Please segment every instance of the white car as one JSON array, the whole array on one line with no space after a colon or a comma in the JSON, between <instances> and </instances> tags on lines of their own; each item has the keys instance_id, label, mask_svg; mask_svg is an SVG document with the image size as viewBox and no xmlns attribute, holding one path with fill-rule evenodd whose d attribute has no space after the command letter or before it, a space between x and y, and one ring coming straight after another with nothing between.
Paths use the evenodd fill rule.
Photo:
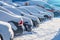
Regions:
<instances>
[{"instance_id":1,"label":"white car","mask_svg":"<svg viewBox=\"0 0 60 40\"><path fill-rule=\"evenodd\" d=\"M20 9L15 7L10 4L10 5L2 1L1 3L0 1L1 5L2 6L6 9L8 9L4 11L7 11L8 10L15 13L16 14L20 16L26 17L31 19L33 22L34 27L38 27L40 23L39 19L38 18L38 17L30 15L27 15L27 14L22 11L24 10L20 10ZM18 11L18 9L19 9L19 10ZM14 11L13 12L13 10L14 10Z\"/></svg>"},{"instance_id":2,"label":"white car","mask_svg":"<svg viewBox=\"0 0 60 40\"><path fill-rule=\"evenodd\" d=\"M33 23L32 23L32 20L28 18L22 16L22 19L23 19L23 23L25 23L23 24L26 29L26 26L24 24L26 24L29 28L27 28L28 30L25 31L31 31L31 27L33 27ZM15 13L17 13L18 14L19 12L17 10L14 11L15 10L7 9L8 7L7 8L4 8L4 7L0 7L0 10L2 10L5 11L15 16L16 14ZM19 16L21 16L20 14ZM27 24L26 24L27 21ZM29 28L30 28L30 29Z\"/></svg>"},{"instance_id":3,"label":"white car","mask_svg":"<svg viewBox=\"0 0 60 40\"><path fill-rule=\"evenodd\" d=\"M12 40L14 37L14 33L13 32L10 24L6 22L2 21L0 21L0 40Z\"/></svg>"},{"instance_id":4,"label":"white car","mask_svg":"<svg viewBox=\"0 0 60 40\"><path fill-rule=\"evenodd\" d=\"M24 30L23 21L22 17L17 15L13 15L7 12L0 10L0 19L1 21L5 21L10 23L15 34L14 35L18 34L16 33L23 34ZM3 16L4 16L4 17L3 18Z\"/></svg>"}]
</instances>

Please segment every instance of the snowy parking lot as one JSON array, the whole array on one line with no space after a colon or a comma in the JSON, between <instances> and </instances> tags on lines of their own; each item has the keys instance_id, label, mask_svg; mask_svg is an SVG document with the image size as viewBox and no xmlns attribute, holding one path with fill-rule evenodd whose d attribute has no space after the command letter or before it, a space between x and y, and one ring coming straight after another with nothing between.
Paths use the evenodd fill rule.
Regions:
<instances>
[{"instance_id":1,"label":"snowy parking lot","mask_svg":"<svg viewBox=\"0 0 60 40\"><path fill-rule=\"evenodd\" d=\"M16 38L13 39L16 40L51 40L58 34L60 26L60 18L53 18L53 19L45 22L41 24L40 25L38 28L34 28L32 32L28 33L24 33L24 35L16 37Z\"/></svg>"}]
</instances>

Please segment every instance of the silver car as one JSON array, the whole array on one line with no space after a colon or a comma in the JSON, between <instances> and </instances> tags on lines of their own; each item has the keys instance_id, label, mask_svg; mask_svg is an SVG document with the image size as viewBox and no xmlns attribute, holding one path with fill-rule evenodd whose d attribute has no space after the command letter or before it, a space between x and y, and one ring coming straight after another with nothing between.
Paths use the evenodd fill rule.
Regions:
<instances>
[{"instance_id":1,"label":"silver car","mask_svg":"<svg viewBox=\"0 0 60 40\"><path fill-rule=\"evenodd\" d=\"M14 33L12 29L10 24L6 22L2 21L0 21L0 40L12 40L14 37Z\"/></svg>"},{"instance_id":2,"label":"silver car","mask_svg":"<svg viewBox=\"0 0 60 40\"><path fill-rule=\"evenodd\" d=\"M18 34L19 32L20 35L23 34L24 28L23 24L23 20L22 17L15 15L13 15L7 12L0 10L0 20L3 21L10 23L15 34L14 35ZM4 16L4 17L3 18L3 16Z\"/></svg>"}]
</instances>

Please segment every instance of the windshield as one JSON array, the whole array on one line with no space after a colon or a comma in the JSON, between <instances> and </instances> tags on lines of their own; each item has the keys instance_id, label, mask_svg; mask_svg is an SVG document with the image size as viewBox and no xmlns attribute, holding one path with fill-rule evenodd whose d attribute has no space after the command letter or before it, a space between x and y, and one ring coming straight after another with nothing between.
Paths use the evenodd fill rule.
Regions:
<instances>
[{"instance_id":1,"label":"windshield","mask_svg":"<svg viewBox=\"0 0 60 40\"><path fill-rule=\"evenodd\" d=\"M23 8L18 8L19 10L27 14L31 13L29 12Z\"/></svg>"},{"instance_id":2,"label":"windshield","mask_svg":"<svg viewBox=\"0 0 60 40\"><path fill-rule=\"evenodd\" d=\"M27 7L26 10L27 8L30 12L35 13L39 13L39 11L32 7Z\"/></svg>"}]
</instances>

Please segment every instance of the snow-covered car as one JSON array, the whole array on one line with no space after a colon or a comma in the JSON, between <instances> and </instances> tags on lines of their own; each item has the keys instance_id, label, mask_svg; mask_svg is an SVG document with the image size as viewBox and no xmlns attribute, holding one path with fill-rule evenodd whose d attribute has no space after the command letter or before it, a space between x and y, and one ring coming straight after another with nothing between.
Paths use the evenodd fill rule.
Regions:
<instances>
[{"instance_id":1,"label":"snow-covered car","mask_svg":"<svg viewBox=\"0 0 60 40\"><path fill-rule=\"evenodd\" d=\"M26 28L27 25L29 27L26 29L29 29L25 31L31 31L31 27L33 27L33 25L32 20L26 17L23 17L22 15L23 23L24 27ZM3 8L5 7L1 7L0 10L6 11L7 12L15 16L15 15L19 13L20 12L15 9L13 11L12 9L8 9L8 7ZM21 16L20 14L19 16ZM27 23L27 24L26 25L26 23Z\"/></svg>"},{"instance_id":2,"label":"snow-covered car","mask_svg":"<svg viewBox=\"0 0 60 40\"><path fill-rule=\"evenodd\" d=\"M10 10L12 12L13 11L15 14L20 15L20 16L27 17L27 18L30 18L33 21L33 25L34 27L38 27L40 23L39 19L38 19L38 17L35 16L32 16L32 15L27 15L26 13L23 12L23 10L20 10L19 8L16 8L17 7L10 4L10 5L2 1L1 6L5 7L5 9ZM5 11L7 11L5 10ZM5 3L5 4L4 3ZM19 9L19 10L18 9ZM14 10L14 11L13 11Z\"/></svg>"},{"instance_id":3,"label":"snow-covered car","mask_svg":"<svg viewBox=\"0 0 60 40\"><path fill-rule=\"evenodd\" d=\"M24 28L23 24L23 20L21 16L15 15L13 15L7 12L0 10L0 19L1 21L5 21L11 24L12 28L14 32L14 35L18 34L16 33L23 34Z\"/></svg>"},{"instance_id":4,"label":"snow-covered car","mask_svg":"<svg viewBox=\"0 0 60 40\"><path fill-rule=\"evenodd\" d=\"M10 24L6 22L2 21L0 21L0 40L12 40L14 37L14 33L12 29Z\"/></svg>"}]
</instances>

